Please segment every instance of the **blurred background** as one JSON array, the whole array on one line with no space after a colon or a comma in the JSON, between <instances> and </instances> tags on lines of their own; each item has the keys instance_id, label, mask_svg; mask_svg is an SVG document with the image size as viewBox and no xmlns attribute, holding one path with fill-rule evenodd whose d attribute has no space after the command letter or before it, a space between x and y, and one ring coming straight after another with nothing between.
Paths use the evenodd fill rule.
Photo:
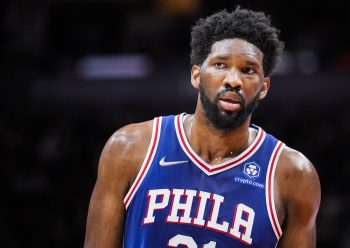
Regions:
<instances>
[{"instance_id":1,"label":"blurred background","mask_svg":"<svg viewBox=\"0 0 350 248\"><path fill-rule=\"evenodd\" d=\"M82 247L89 199L95 182L99 155L106 141L114 131L128 123L148 120L156 116L185 112L193 113L196 101L196 91L190 86L190 69L189 54L190 28L197 19L224 8L232 10L235 5L264 11L272 16L273 23L282 31L281 38L287 43L282 62L272 78L272 86L267 100L261 103L254 116L254 122L303 153L315 164L320 176L322 188L322 202L318 218L318 247L350 247L350 239L348 179L350 174L350 160L347 143L350 139L350 3L346 0L324 1L242 1L166 0L66 0L34 1L2 0L0 4L0 83L0 190L1 194L0 219L1 247Z\"/></svg>"}]
</instances>

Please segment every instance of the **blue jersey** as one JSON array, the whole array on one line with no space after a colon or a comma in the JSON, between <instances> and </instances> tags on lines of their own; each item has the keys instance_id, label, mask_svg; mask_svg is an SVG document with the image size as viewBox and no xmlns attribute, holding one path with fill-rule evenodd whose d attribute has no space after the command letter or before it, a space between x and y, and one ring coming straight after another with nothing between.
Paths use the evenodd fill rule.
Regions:
<instances>
[{"instance_id":1,"label":"blue jersey","mask_svg":"<svg viewBox=\"0 0 350 248\"><path fill-rule=\"evenodd\" d=\"M258 132L256 138L248 148L237 157L219 164L211 165L204 161L191 147L186 137L183 124L186 113L175 116L159 117L154 119L153 132L147 153L139 172L133 184L124 199L126 210L126 215L124 237L124 247L129 248L187 247L192 248L257 247L261 248L276 247L282 232L277 217L274 203L273 188L275 168L284 144L265 132L259 127L251 125Z\"/></svg>"}]
</instances>

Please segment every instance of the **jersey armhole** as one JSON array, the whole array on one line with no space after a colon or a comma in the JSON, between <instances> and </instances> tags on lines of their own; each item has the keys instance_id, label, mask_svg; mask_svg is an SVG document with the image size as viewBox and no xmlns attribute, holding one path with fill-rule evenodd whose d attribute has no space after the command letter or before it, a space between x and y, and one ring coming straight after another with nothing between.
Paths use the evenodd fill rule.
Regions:
<instances>
[{"instance_id":1,"label":"jersey armhole","mask_svg":"<svg viewBox=\"0 0 350 248\"><path fill-rule=\"evenodd\" d=\"M143 161L140 169L134 181L123 200L125 208L127 209L129 205L146 175L152 163L154 157L156 153L159 141L161 125L162 121L162 117L156 117L154 120L153 124L151 140L145 157Z\"/></svg>"},{"instance_id":2,"label":"jersey armhole","mask_svg":"<svg viewBox=\"0 0 350 248\"><path fill-rule=\"evenodd\" d=\"M266 186L267 184L266 191L266 202L268 215L271 223L272 228L276 236L277 240L279 240L282 235L282 230L277 216L274 198L274 180L275 172L281 152L285 146L284 142L278 141L273 151L270 159L266 176Z\"/></svg>"}]
</instances>

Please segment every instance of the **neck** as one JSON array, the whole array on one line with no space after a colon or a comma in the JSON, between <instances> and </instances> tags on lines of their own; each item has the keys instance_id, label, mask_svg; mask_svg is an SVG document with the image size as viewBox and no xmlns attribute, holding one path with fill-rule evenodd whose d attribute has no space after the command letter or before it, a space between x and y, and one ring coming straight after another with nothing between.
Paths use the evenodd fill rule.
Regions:
<instances>
[{"instance_id":1,"label":"neck","mask_svg":"<svg viewBox=\"0 0 350 248\"><path fill-rule=\"evenodd\" d=\"M205 116L204 113L198 113L197 109L195 114L186 119L185 124L185 129L188 140L192 147L200 157L208 163L217 164L233 158L237 156L245 150L253 141L257 133L249 130L250 117L239 127L234 130L226 131L228 130L219 130L215 128Z\"/></svg>"}]
</instances>

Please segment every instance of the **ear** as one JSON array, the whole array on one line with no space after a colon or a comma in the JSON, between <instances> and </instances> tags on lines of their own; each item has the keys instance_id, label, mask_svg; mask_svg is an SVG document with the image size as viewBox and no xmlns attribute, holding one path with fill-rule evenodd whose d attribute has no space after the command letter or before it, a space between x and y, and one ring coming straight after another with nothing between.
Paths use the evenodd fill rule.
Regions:
<instances>
[{"instance_id":1,"label":"ear","mask_svg":"<svg viewBox=\"0 0 350 248\"><path fill-rule=\"evenodd\" d=\"M192 84L194 88L199 89L200 79L200 67L196 65L193 65L191 71L191 84Z\"/></svg>"},{"instance_id":2,"label":"ear","mask_svg":"<svg viewBox=\"0 0 350 248\"><path fill-rule=\"evenodd\" d=\"M265 78L264 79L263 84L260 90L259 97L260 100L264 99L266 96L270 86L270 79L271 78L267 77Z\"/></svg>"}]
</instances>

